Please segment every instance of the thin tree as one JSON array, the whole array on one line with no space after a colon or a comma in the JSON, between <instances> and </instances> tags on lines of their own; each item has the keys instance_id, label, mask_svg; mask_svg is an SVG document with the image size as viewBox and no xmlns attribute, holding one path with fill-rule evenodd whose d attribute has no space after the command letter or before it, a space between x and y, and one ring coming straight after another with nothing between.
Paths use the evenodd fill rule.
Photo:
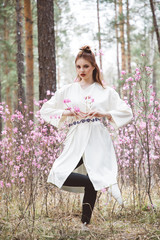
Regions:
<instances>
[{"instance_id":1,"label":"thin tree","mask_svg":"<svg viewBox=\"0 0 160 240\"><path fill-rule=\"evenodd\" d=\"M55 42L54 21L54 1L52 0L45 1L43 0L37 0L37 4L38 26L38 43L39 65L39 99L41 100L46 98L50 98L47 95L47 90L51 90L49 91L54 92L56 91L56 65L55 46Z\"/></svg>"},{"instance_id":2,"label":"thin tree","mask_svg":"<svg viewBox=\"0 0 160 240\"><path fill-rule=\"evenodd\" d=\"M118 79L120 79L120 74L119 59L119 43L118 28L118 24L117 9L117 0L114 0L114 4L115 16L115 30L116 42L116 46L117 60L117 67Z\"/></svg>"},{"instance_id":3,"label":"thin tree","mask_svg":"<svg viewBox=\"0 0 160 240\"><path fill-rule=\"evenodd\" d=\"M1 136L2 130L2 118L0 115L0 140L2 140L2 134ZM0 77L0 104L2 101L2 96L1 91L2 93L1 79L1 75ZM0 157L0 162L1 160L1 155Z\"/></svg>"},{"instance_id":4,"label":"thin tree","mask_svg":"<svg viewBox=\"0 0 160 240\"><path fill-rule=\"evenodd\" d=\"M158 46L158 50L160 54L160 36L158 26L156 17L155 12L154 4L153 0L150 0L150 5L152 13L153 21L153 23L156 34Z\"/></svg>"},{"instance_id":5,"label":"thin tree","mask_svg":"<svg viewBox=\"0 0 160 240\"><path fill-rule=\"evenodd\" d=\"M126 7L127 17L126 21L127 19L126 23L127 22L126 26L127 24L126 32L127 30L127 67L128 73L132 74L130 73L132 72L131 65L131 56L130 41L130 13L129 4L129 0L126 0ZM131 94L132 90L131 88L131 84L129 81L129 104L131 105L132 100L132 96Z\"/></svg>"},{"instance_id":6,"label":"thin tree","mask_svg":"<svg viewBox=\"0 0 160 240\"><path fill-rule=\"evenodd\" d=\"M128 73L131 73L131 57L130 42L130 17L129 13L130 15L129 4L129 0L126 0L126 4L127 16L127 63Z\"/></svg>"},{"instance_id":7,"label":"thin tree","mask_svg":"<svg viewBox=\"0 0 160 240\"><path fill-rule=\"evenodd\" d=\"M101 48L102 48L101 43L101 29L100 22L99 7L99 0L97 0L97 15L98 29L98 39L99 49L99 53L100 67L101 71L102 69L102 56L100 52Z\"/></svg>"},{"instance_id":8,"label":"thin tree","mask_svg":"<svg viewBox=\"0 0 160 240\"><path fill-rule=\"evenodd\" d=\"M18 104L18 109L19 111L23 111L23 107L25 102L25 95L24 88L22 83L24 74L24 57L22 45L22 11L21 0L16 0L16 14L17 18L16 21L16 27L17 45L17 53L16 60L17 66L18 84L18 101L17 106ZM20 100L23 103L21 104L20 105Z\"/></svg>"},{"instance_id":9,"label":"thin tree","mask_svg":"<svg viewBox=\"0 0 160 240\"><path fill-rule=\"evenodd\" d=\"M8 53L7 44L9 40L9 28L7 24L8 23L6 15L4 17L4 39L5 43L4 54L5 67L4 68L4 73L8 81L9 70L9 68L7 64L8 62ZM11 91L10 85L7 81L6 89L5 87L6 98L5 101L6 99L6 104L8 107L9 113L7 113L7 118L6 125L9 130L9 134L12 135L11 131L12 127L11 120L12 108ZM8 7L7 6L7 1L5 1L4 8Z\"/></svg>"},{"instance_id":10,"label":"thin tree","mask_svg":"<svg viewBox=\"0 0 160 240\"><path fill-rule=\"evenodd\" d=\"M24 0L24 8L25 26L25 44L26 52L25 56L26 64L26 103L28 107L29 119L33 120L33 115L34 107L33 103L34 91L33 70L33 26L32 17L31 4L30 0Z\"/></svg>"},{"instance_id":11,"label":"thin tree","mask_svg":"<svg viewBox=\"0 0 160 240\"><path fill-rule=\"evenodd\" d=\"M122 4L123 6L122 0L119 0L119 21L120 35L121 51L121 61L122 63L121 70L126 70L126 61L125 46L124 31L124 18L123 9Z\"/></svg>"}]
</instances>

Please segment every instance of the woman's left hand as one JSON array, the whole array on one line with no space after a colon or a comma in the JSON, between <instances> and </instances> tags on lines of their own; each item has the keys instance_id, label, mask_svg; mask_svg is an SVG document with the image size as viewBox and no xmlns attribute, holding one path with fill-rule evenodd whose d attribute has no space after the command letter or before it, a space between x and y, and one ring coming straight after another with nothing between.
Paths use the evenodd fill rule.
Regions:
<instances>
[{"instance_id":1,"label":"woman's left hand","mask_svg":"<svg viewBox=\"0 0 160 240\"><path fill-rule=\"evenodd\" d=\"M102 113L97 111L89 111L91 112L87 113L85 117L93 118L94 117L107 117L107 118L110 122L112 119L112 118L111 114Z\"/></svg>"}]
</instances>

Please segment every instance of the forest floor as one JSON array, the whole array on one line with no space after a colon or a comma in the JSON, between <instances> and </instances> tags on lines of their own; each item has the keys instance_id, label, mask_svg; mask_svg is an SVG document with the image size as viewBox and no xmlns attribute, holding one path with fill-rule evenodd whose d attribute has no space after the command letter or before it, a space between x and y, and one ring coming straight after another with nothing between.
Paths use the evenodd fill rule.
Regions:
<instances>
[{"instance_id":1,"label":"forest floor","mask_svg":"<svg viewBox=\"0 0 160 240\"><path fill-rule=\"evenodd\" d=\"M0 240L50 240L48 239L57 240L99 240L160 240L160 200L157 198L153 200L156 205L156 212L146 204L141 207L142 208L125 203L125 208L118 207L120 206L112 200L106 204L106 197L102 194L96 203L92 219L87 231L83 230L80 222L81 214L81 205L80 194L68 194L58 193L54 193L54 200L51 196L48 196L48 201L46 206L40 195L37 200L24 214L24 210L25 202L21 203L15 200L9 203L7 210L8 214L6 212L6 207L1 200L0 213Z\"/></svg>"}]
</instances>

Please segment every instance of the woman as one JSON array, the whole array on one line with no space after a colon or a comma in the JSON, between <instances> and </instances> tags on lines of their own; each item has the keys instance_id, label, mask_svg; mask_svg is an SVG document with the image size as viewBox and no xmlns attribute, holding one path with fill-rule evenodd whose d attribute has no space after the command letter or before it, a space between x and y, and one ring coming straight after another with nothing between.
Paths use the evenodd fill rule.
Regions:
<instances>
[{"instance_id":1,"label":"woman","mask_svg":"<svg viewBox=\"0 0 160 240\"><path fill-rule=\"evenodd\" d=\"M122 198L117 183L117 162L115 153L111 138L107 129L103 124L101 120L105 118L116 128L122 127L131 121L132 117L132 112L130 107L122 100L114 89L108 86L104 88L100 76L100 71L96 62L95 57L89 46L83 46L80 50L75 60L78 81L66 85L56 92L54 96L48 101L44 103L40 111L41 117L47 122L58 128L67 120L69 128L64 144L64 148L61 154L55 161L49 174L47 182L49 182L60 188L65 188L65 186L74 187L69 190L74 191L78 188L79 193L80 191L80 187L84 187L84 195L82 209L82 216L81 220L84 225L89 224L96 199L97 191L106 188L110 191L114 198L122 205ZM82 164L85 166L85 170L87 174L83 174L79 173L82 168L80 168ZM76 168L78 172L73 172Z\"/></svg>"}]
</instances>

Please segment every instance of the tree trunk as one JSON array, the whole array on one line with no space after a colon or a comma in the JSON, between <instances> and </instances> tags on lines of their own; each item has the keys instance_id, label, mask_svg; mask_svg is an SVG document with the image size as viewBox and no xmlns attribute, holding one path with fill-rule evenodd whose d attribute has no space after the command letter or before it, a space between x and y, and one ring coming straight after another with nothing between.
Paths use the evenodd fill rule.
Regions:
<instances>
[{"instance_id":1,"label":"tree trunk","mask_svg":"<svg viewBox=\"0 0 160 240\"><path fill-rule=\"evenodd\" d=\"M152 10L153 23L157 38L158 48L160 54L160 36L158 27L157 22L156 16L155 13L154 5L153 0L150 0L151 12Z\"/></svg>"},{"instance_id":2,"label":"tree trunk","mask_svg":"<svg viewBox=\"0 0 160 240\"><path fill-rule=\"evenodd\" d=\"M126 70L126 59L125 50L125 46L124 31L124 18L122 4L122 0L119 0L119 16L120 22L119 20L120 34L121 52L121 61L122 63L121 70Z\"/></svg>"},{"instance_id":3,"label":"tree trunk","mask_svg":"<svg viewBox=\"0 0 160 240\"><path fill-rule=\"evenodd\" d=\"M10 84L7 83L6 90L5 88L6 96L6 104L8 107L9 113L5 114L7 115L6 126L8 128L10 136L12 135L11 131L12 127L11 120L12 109L10 88ZM9 70L9 68L7 64L8 60L8 50L6 49L4 49L4 56L5 66L4 70L6 78L8 78ZM4 20L4 41L7 43L9 40L9 32L7 24L7 19L5 15ZM6 2L5 5L4 7L6 7Z\"/></svg>"},{"instance_id":4,"label":"tree trunk","mask_svg":"<svg viewBox=\"0 0 160 240\"><path fill-rule=\"evenodd\" d=\"M2 139L2 133L1 135L2 131L2 118L0 114L0 142ZM1 80L1 75L0 77L0 104L2 101L2 94L1 96L2 91ZM0 156L0 162L1 160L1 154Z\"/></svg>"},{"instance_id":5,"label":"tree trunk","mask_svg":"<svg viewBox=\"0 0 160 240\"><path fill-rule=\"evenodd\" d=\"M24 74L24 58L22 46L22 11L21 0L16 0L16 11L17 19L16 23L17 31L17 59L16 57L17 66L18 84L18 101L17 106L18 104L18 110L22 112L23 111L23 107L25 102L25 95L24 88L22 83ZM20 105L20 100L23 103L21 104Z\"/></svg>"},{"instance_id":6,"label":"tree trunk","mask_svg":"<svg viewBox=\"0 0 160 240\"><path fill-rule=\"evenodd\" d=\"M152 79L153 91L156 93L155 98L157 98L157 79L156 72L157 68L156 53L157 42L156 41L156 34L154 30L153 29L150 39L150 55L149 53L150 59L150 65L153 66L152 75Z\"/></svg>"},{"instance_id":7,"label":"tree trunk","mask_svg":"<svg viewBox=\"0 0 160 240\"><path fill-rule=\"evenodd\" d=\"M59 29L59 25L58 21L54 21L55 27L55 48L56 56L55 54L56 60L56 65L57 79L57 87L59 90L60 86L60 72L59 57L59 46L60 45L56 44L56 42L58 38Z\"/></svg>"},{"instance_id":8,"label":"tree trunk","mask_svg":"<svg viewBox=\"0 0 160 240\"><path fill-rule=\"evenodd\" d=\"M130 23L129 19L130 21L129 10L129 0L126 0L126 4L127 18L127 67L128 73L132 74L130 73L132 72L131 68L131 57L130 42ZM132 102L132 97L131 93L132 91L131 84L129 81L129 94L128 99L129 97L129 101L130 107Z\"/></svg>"},{"instance_id":9,"label":"tree trunk","mask_svg":"<svg viewBox=\"0 0 160 240\"><path fill-rule=\"evenodd\" d=\"M41 100L46 98L47 99L51 97L47 95L47 90L54 92L56 91L56 65L55 46L55 42L54 21L54 1L52 0L45 1L43 0L37 0L37 4L38 28L38 42L39 64L39 99Z\"/></svg>"},{"instance_id":10,"label":"tree trunk","mask_svg":"<svg viewBox=\"0 0 160 240\"><path fill-rule=\"evenodd\" d=\"M118 1L114 0L115 12L115 28L116 42L116 46L117 60L117 69L118 79L120 79L120 74L119 59L119 41L118 30L118 26L117 11L117 2Z\"/></svg>"},{"instance_id":11,"label":"tree trunk","mask_svg":"<svg viewBox=\"0 0 160 240\"><path fill-rule=\"evenodd\" d=\"M101 71L102 69L102 54L100 53L101 47L101 30L100 23L99 8L99 0L97 0L97 14L98 28L98 37L99 49L99 53L100 67Z\"/></svg>"},{"instance_id":12,"label":"tree trunk","mask_svg":"<svg viewBox=\"0 0 160 240\"><path fill-rule=\"evenodd\" d=\"M127 9L127 59L128 69L128 73L131 73L131 58L130 43L130 24L129 19L130 21L129 16L129 0L126 1Z\"/></svg>"},{"instance_id":13,"label":"tree trunk","mask_svg":"<svg viewBox=\"0 0 160 240\"><path fill-rule=\"evenodd\" d=\"M25 60L26 58L26 103L28 107L28 109L29 119L33 120L33 115L34 107L33 103L34 91L33 70L33 24L32 19L31 4L30 0L24 0L24 8L25 26L25 39L26 55Z\"/></svg>"}]
</instances>

